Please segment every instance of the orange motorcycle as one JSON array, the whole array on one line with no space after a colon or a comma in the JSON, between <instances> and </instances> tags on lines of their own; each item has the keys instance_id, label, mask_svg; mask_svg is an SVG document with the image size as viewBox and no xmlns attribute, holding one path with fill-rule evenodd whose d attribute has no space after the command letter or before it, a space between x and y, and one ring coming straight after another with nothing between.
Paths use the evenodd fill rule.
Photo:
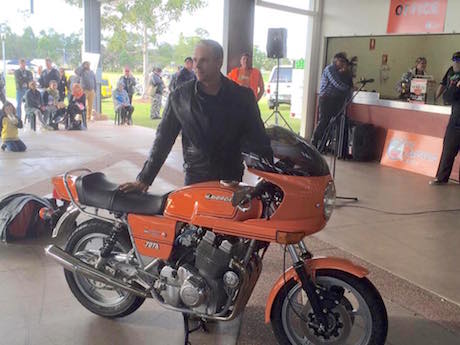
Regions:
<instances>
[{"instance_id":1,"label":"orange motorcycle","mask_svg":"<svg viewBox=\"0 0 460 345\"><path fill-rule=\"evenodd\" d=\"M366 277L369 271L345 259L333 257L313 257L303 239L324 228L332 213L335 201L335 188L327 164L318 151L302 138L280 127L267 128L276 161L270 162L250 153L244 155L248 170L260 178L254 186L232 181L205 182L185 187L164 195L145 193L123 193L100 172L73 175L76 171L52 178L54 194L60 206L57 210L41 209L41 217L54 221L53 238L64 231L70 234L64 249L52 244L46 248L46 253L64 268L65 277L73 294L84 307L98 315L111 318L127 316L137 310L147 298L153 298L166 308L200 320L230 321L243 312L262 271L262 261L270 244L277 243L285 247L284 263L288 252L293 263L274 284L266 304L265 321L271 324L279 344L378 345L385 343L388 326L386 308L378 291ZM86 219L77 223L78 215L84 215Z\"/></svg>"}]
</instances>

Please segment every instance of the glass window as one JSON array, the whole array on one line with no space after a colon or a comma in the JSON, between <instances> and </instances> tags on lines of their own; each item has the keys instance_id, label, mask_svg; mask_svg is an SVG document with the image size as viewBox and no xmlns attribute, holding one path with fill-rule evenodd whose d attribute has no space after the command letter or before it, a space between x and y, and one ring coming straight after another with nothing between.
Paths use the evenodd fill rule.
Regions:
<instances>
[{"instance_id":1,"label":"glass window","mask_svg":"<svg viewBox=\"0 0 460 345\"><path fill-rule=\"evenodd\" d=\"M264 2L279 5L281 5L298 9L305 10L313 10L314 8L313 9L314 0L263 0Z\"/></svg>"},{"instance_id":2,"label":"glass window","mask_svg":"<svg viewBox=\"0 0 460 345\"><path fill-rule=\"evenodd\" d=\"M280 67L279 78L279 82L282 83L288 83L292 82L292 68L290 67ZM272 77L270 81L271 82L276 82L277 74L277 69L276 67L273 71Z\"/></svg>"}]
</instances>

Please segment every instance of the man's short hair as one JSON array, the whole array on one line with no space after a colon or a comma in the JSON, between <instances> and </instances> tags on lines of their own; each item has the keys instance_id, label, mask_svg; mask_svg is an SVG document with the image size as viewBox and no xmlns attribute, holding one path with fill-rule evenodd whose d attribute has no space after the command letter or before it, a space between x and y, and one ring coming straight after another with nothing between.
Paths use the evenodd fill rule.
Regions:
<instances>
[{"instance_id":1,"label":"man's short hair","mask_svg":"<svg viewBox=\"0 0 460 345\"><path fill-rule=\"evenodd\" d=\"M204 45L211 48L212 51L214 56L217 60L223 60L223 54L224 54L222 46L216 41L207 39L202 39L204 40L200 40L197 45Z\"/></svg>"},{"instance_id":2,"label":"man's short hair","mask_svg":"<svg viewBox=\"0 0 460 345\"><path fill-rule=\"evenodd\" d=\"M349 62L347 58L347 54L344 52L340 52L336 54L335 54L333 58L334 63L336 61L340 61L338 60L345 62Z\"/></svg>"},{"instance_id":3,"label":"man's short hair","mask_svg":"<svg viewBox=\"0 0 460 345\"><path fill-rule=\"evenodd\" d=\"M47 57L45 60L45 62L49 62L52 63L52 62L51 58Z\"/></svg>"},{"instance_id":4,"label":"man's short hair","mask_svg":"<svg viewBox=\"0 0 460 345\"><path fill-rule=\"evenodd\" d=\"M50 80L49 83L49 85L54 84L58 85L57 84L59 83L55 80Z\"/></svg>"},{"instance_id":5,"label":"man's short hair","mask_svg":"<svg viewBox=\"0 0 460 345\"><path fill-rule=\"evenodd\" d=\"M251 57L251 54L247 52L245 52L240 56L243 57L245 56L249 58Z\"/></svg>"},{"instance_id":6,"label":"man's short hair","mask_svg":"<svg viewBox=\"0 0 460 345\"><path fill-rule=\"evenodd\" d=\"M193 59L189 56L184 59L184 63L188 61L193 62Z\"/></svg>"},{"instance_id":7,"label":"man's short hair","mask_svg":"<svg viewBox=\"0 0 460 345\"><path fill-rule=\"evenodd\" d=\"M26 60L24 58L20 58L19 61L19 63L26 63Z\"/></svg>"}]
</instances>

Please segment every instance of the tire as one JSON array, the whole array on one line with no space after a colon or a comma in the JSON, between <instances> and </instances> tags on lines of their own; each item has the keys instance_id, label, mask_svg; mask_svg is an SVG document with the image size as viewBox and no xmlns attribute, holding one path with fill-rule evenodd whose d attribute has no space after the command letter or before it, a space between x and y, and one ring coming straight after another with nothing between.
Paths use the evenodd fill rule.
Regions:
<instances>
[{"instance_id":1,"label":"tire","mask_svg":"<svg viewBox=\"0 0 460 345\"><path fill-rule=\"evenodd\" d=\"M103 317L112 318L117 318L126 316L137 310L143 303L146 299L127 292L122 292L124 296L120 296L121 300L113 303L96 303L97 299L89 295L95 293L85 289L85 284L94 286L94 282L86 278L81 275L64 269L65 277L70 289L79 302L87 309L93 313ZM112 224L102 221L93 219L80 224L70 237L65 247L65 251L73 255L78 246L84 239L93 236L95 240L98 234L103 236L99 238L109 236L112 230ZM124 252L128 252L132 246L128 238L122 236L117 240L116 248L121 248Z\"/></svg>"},{"instance_id":2,"label":"tire","mask_svg":"<svg viewBox=\"0 0 460 345\"><path fill-rule=\"evenodd\" d=\"M386 308L378 291L367 278L358 278L345 272L336 270L319 270L317 273L317 283L322 286L326 285L331 286L335 285L344 287L347 293L348 288L355 294L359 295L365 305L363 309L367 308L370 322L368 329L367 335L355 341L350 339L351 333L344 339L337 338L337 343L332 338L326 341L310 333L305 337L309 341L303 343L288 329L286 313L295 313L292 309L292 295L290 301L288 298L292 292L301 290L299 283L293 279L289 280L281 289L276 296L271 312L271 323L273 331L277 340L280 345L315 344L365 345L384 345L387 336L388 324ZM334 312L339 308L344 311L348 316L349 323L352 331L359 315L355 316L351 313L353 307L350 301L344 296L339 306L333 309ZM297 320L305 329L309 329L305 322L299 318L297 313ZM311 308L307 302L306 308ZM301 317L308 317L306 314ZM348 327L340 327L343 329ZM286 309L286 302L288 306Z\"/></svg>"}]
</instances>

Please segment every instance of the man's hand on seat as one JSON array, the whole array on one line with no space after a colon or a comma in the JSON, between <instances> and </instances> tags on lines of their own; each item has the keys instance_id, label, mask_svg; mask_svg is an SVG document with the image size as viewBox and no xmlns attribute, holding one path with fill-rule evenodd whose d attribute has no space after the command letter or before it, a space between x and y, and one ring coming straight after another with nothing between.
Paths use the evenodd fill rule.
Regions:
<instances>
[{"instance_id":1,"label":"man's hand on seat","mask_svg":"<svg viewBox=\"0 0 460 345\"><path fill-rule=\"evenodd\" d=\"M135 181L137 182L131 182L125 183L120 185L119 188L121 191L126 193L131 192L147 192L149 185L146 184L140 181Z\"/></svg>"}]
</instances>

